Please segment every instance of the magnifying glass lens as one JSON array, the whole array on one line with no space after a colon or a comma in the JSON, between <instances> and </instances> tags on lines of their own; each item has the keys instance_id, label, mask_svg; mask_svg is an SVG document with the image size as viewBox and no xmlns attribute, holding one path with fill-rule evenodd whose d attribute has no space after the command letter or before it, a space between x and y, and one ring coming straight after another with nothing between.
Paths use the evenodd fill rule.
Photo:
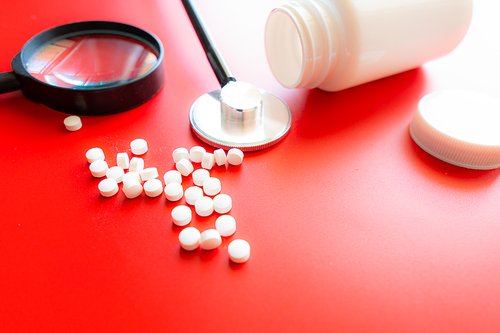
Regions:
<instances>
[{"instance_id":1,"label":"magnifying glass lens","mask_svg":"<svg viewBox=\"0 0 500 333\"><path fill-rule=\"evenodd\" d=\"M147 45L137 40L117 35L89 35L55 40L41 45L27 61L24 68L35 78L53 86L69 88L87 88L106 87L124 83L143 76L153 69L157 64L159 56Z\"/></svg>"}]
</instances>

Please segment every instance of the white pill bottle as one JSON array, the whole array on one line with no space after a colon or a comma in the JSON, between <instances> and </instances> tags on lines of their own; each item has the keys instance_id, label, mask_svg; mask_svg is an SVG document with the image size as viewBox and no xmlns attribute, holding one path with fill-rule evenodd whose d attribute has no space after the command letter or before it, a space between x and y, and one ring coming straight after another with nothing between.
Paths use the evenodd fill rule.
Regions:
<instances>
[{"instance_id":1,"label":"white pill bottle","mask_svg":"<svg viewBox=\"0 0 500 333\"><path fill-rule=\"evenodd\" d=\"M418 67L425 62L442 56L453 50L462 40L469 26L472 13L472 0L294 0L273 10L268 17L265 29L265 44L268 61L274 75L281 84L288 88L319 88L326 91L337 91Z\"/></svg>"}]
</instances>

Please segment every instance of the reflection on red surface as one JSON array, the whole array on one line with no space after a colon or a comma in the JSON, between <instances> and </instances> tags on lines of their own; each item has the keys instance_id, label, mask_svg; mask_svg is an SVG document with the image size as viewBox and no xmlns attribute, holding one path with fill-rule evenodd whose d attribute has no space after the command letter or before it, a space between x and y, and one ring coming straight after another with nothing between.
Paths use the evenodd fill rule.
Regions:
<instances>
[{"instance_id":1,"label":"reflection on red surface","mask_svg":"<svg viewBox=\"0 0 500 333\"><path fill-rule=\"evenodd\" d=\"M69 87L92 88L126 82L142 76L154 67L158 59L157 55L146 45L135 40L123 37L111 35L93 35L64 39L42 45L39 49L26 64L27 71L34 77L39 80L58 87Z\"/></svg>"}]
</instances>

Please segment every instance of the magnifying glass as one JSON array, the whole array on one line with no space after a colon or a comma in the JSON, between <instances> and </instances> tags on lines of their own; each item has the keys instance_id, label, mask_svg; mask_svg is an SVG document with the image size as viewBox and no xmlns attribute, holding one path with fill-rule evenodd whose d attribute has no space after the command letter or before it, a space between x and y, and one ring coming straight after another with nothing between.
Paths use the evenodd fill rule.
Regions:
<instances>
[{"instance_id":1,"label":"magnifying glass","mask_svg":"<svg viewBox=\"0 0 500 333\"><path fill-rule=\"evenodd\" d=\"M164 82L163 47L160 40L152 34L133 26L116 22L98 21L88 21L63 25L44 31L30 39L11 62L12 72L0 73L0 94L20 89L27 98L61 112L78 115L100 115L113 114L134 108L146 102L160 90Z\"/></svg>"}]
</instances>

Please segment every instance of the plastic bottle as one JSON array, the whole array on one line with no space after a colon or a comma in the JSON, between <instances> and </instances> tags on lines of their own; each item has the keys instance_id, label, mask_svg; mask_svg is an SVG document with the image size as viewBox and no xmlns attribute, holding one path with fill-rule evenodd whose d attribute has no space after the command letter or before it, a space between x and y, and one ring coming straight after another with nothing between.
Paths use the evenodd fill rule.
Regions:
<instances>
[{"instance_id":1,"label":"plastic bottle","mask_svg":"<svg viewBox=\"0 0 500 333\"><path fill-rule=\"evenodd\" d=\"M297 0L282 5L271 12L268 18L265 29L265 42L268 61L274 75L283 86L290 88L319 88L328 91L337 91L418 67L425 62L442 56L453 50L463 38L470 23L472 11L472 0Z\"/></svg>"}]
</instances>

